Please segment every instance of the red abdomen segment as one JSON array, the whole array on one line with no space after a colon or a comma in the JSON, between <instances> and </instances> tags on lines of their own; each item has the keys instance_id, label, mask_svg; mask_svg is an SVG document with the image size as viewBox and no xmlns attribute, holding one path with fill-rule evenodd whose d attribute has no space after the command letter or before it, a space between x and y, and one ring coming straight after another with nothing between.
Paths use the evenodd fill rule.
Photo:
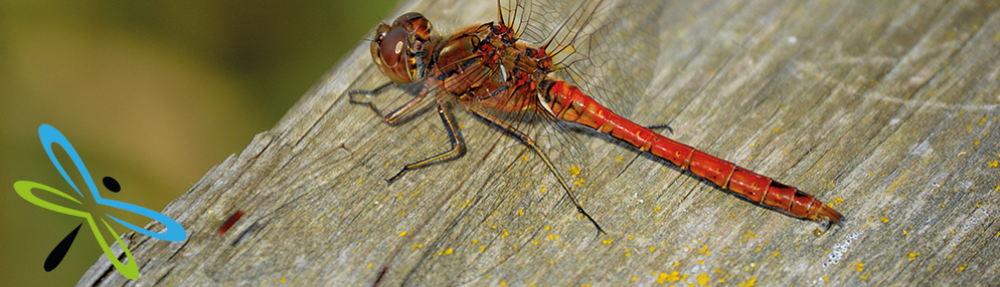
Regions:
<instances>
[{"instance_id":1,"label":"red abdomen segment","mask_svg":"<svg viewBox=\"0 0 1000 287\"><path fill-rule=\"evenodd\" d=\"M794 217L811 220L825 224L841 222L842 215L807 193L708 154L654 132L650 129L639 125L614 113L580 91L576 86L560 81L544 81L540 87L544 93L539 95L542 106L556 118L585 125L629 143L643 151L669 161L678 166L763 206L779 210Z\"/></svg>"}]
</instances>

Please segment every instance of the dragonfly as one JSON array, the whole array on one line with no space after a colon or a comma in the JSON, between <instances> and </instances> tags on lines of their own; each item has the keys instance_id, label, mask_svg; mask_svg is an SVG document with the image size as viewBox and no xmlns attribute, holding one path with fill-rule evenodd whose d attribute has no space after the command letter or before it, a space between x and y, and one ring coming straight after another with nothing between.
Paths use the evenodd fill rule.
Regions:
<instances>
[{"instance_id":1,"label":"dragonfly","mask_svg":"<svg viewBox=\"0 0 1000 287\"><path fill-rule=\"evenodd\" d=\"M623 52L626 45L641 49L655 49L655 43L641 42L656 37L614 38L620 31L644 27L641 19L658 17L656 9L646 9L630 1L597 1L537 3L520 0L504 3L498 0L498 17L496 21L469 26L450 35L443 36L433 29L431 22L420 13L412 12L401 15L392 22L378 25L369 46L371 55L379 71L391 81L371 90L353 90L348 93L351 104L366 106L391 127L407 122L421 111L435 108L447 132L451 146L448 150L407 165L387 180L390 184L408 171L463 157L468 148L451 110L457 106L515 138L532 150L555 178L579 213L588 219L601 235L605 231L582 206L573 191L530 131L566 125L589 128L608 135L645 153L651 154L760 206L778 211L791 217L818 222L817 234L824 232L833 224L840 224L844 216L808 193L671 139L655 131L659 127L639 125L602 104L617 107L630 104L629 96L643 92L643 79L624 78L632 68L642 69L648 60ZM370 98L384 94L388 88L412 84L419 92L400 106L384 113ZM618 21L612 11L624 11L638 21Z\"/></svg>"}]
</instances>

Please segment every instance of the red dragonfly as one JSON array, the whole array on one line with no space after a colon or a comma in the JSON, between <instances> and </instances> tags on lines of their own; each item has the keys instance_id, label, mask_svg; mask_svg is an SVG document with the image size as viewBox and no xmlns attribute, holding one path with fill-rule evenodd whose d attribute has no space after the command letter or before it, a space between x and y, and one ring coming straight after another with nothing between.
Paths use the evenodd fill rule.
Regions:
<instances>
[{"instance_id":1,"label":"red dragonfly","mask_svg":"<svg viewBox=\"0 0 1000 287\"><path fill-rule=\"evenodd\" d=\"M351 103L365 105L390 126L403 123L430 104L434 104L448 134L452 146L449 150L406 166L390 179L390 183L407 171L457 158L465 155L466 145L450 110L455 105L498 127L534 151L559 183L579 212L592 222L599 232L604 231L583 208L546 153L526 130L533 124L554 125L573 123L602 132L671 163L757 204L797 218L819 222L821 232L842 220L842 215L809 194L668 138L647 127L635 123L595 101L590 94L625 102L628 94L635 94L644 83L638 80L621 80L621 73L646 60L620 52L610 53L609 47L631 45L637 48L656 48L640 39L596 39L614 37L620 30L640 27L642 18L657 17L658 10L634 6L638 3L598 1L587 1L571 6L559 2L540 5L519 1L504 6L498 1L498 21L470 26L449 36L442 36L433 31L429 20L419 13L411 12L398 17L392 24L380 24L370 45L371 54L379 69L391 82L369 91L357 90L349 92ZM414 98L387 114L368 101L357 99L357 95L378 95L388 87L410 83L421 89ZM613 8L624 11L636 21L616 21L605 16ZM554 22L545 19L569 13L562 22Z\"/></svg>"}]
</instances>

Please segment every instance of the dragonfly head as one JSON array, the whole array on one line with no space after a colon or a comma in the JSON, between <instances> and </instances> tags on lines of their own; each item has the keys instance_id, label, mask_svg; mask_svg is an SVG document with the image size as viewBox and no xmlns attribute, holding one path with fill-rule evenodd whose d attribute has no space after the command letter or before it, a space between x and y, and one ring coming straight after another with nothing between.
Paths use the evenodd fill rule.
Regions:
<instances>
[{"instance_id":1,"label":"dragonfly head","mask_svg":"<svg viewBox=\"0 0 1000 287\"><path fill-rule=\"evenodd\" d=\"M422 14L411 12L400 16L390 25L380 24L376 30L376 37L369 46L373 58L382 73L395 82L403 84L412 82L422 77L423 70L427 65L425 57L428 53L431 30L431 23Z\"/></svg>"}]
</instances>

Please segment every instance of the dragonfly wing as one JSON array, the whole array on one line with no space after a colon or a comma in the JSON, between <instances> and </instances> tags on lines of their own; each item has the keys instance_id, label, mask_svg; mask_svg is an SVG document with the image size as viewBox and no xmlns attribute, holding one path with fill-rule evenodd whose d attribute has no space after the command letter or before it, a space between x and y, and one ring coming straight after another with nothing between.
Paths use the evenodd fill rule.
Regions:
<instances>
[{"instance_id":1,"label":"dragonfly wing","mask_svg":"<svg viewBox=\"0 0 1000 287\"><path fill-rule=\"evenodd\" d=\"M635 1L591 0L581 1L537 0L530 3L516 3L522 6L528 5L531 12L522 14L530 16L529 20L520 22L525 27L515 27L515 31L523 31L523 40L545 48L547 53L554 56L556 67L554 77L580 87L582 91L619 114L629 115L634 107L645 99L660 47L659 29L666 4L661 1Z\"/></svg>"}]
</instances>

